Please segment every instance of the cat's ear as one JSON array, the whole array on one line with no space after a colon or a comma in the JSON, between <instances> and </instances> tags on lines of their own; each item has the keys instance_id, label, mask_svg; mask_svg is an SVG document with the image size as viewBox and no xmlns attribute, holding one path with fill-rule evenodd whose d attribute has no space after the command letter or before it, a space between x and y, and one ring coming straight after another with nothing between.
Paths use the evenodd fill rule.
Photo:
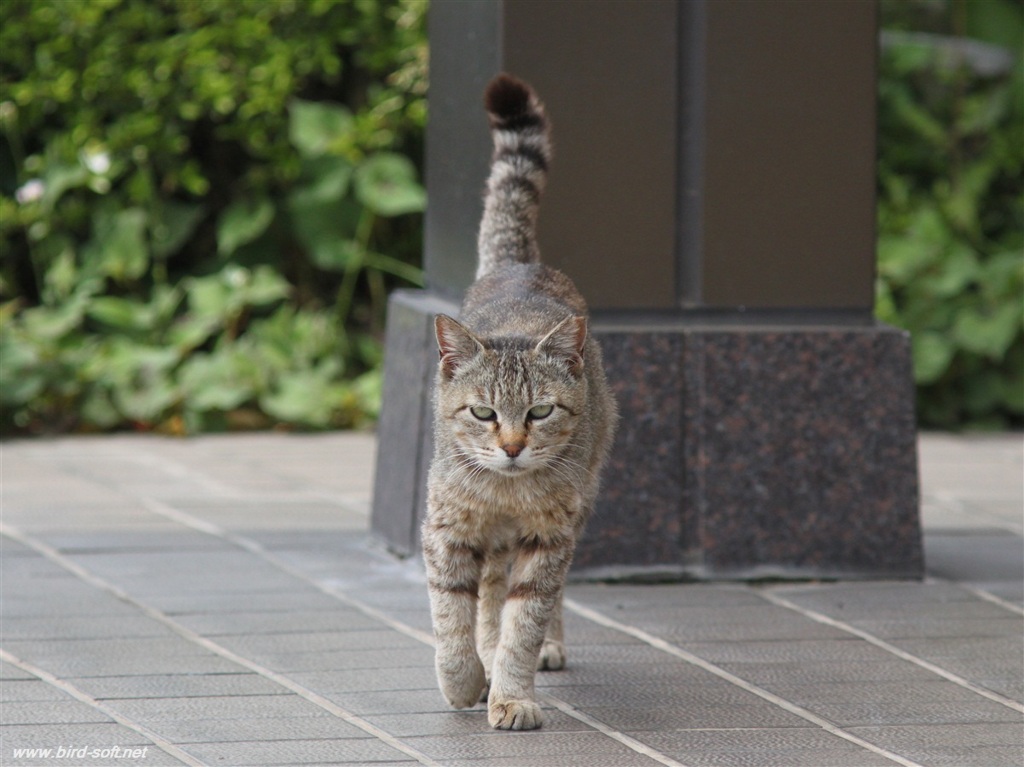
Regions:
<instances>
[{"instance_id":1,"label":"cat's ear","mask_svg":"<svg viewBox=\"0 0 1024 767\"><path fill-rule=\"evenodd\" d=\"M444 376L450 379L458 368L475 357L483 351L483 346L465 327L447 315L440 314L435 316L435 330L440 358L441 369Z\"/></svg>"},{"instance_id":2,"label":"cat's ear","mask_svg":"<svg viewBox=\"0 0 1024 767\"><path fill-rule=\"evenodd\" d=\"M583 371L583 351L588 332L586 319L581 316L569 316L550 331L538 344L535 351L556 358L560 358L566 361L572 374L578 377Z\"/></svg>"}]
</instances>

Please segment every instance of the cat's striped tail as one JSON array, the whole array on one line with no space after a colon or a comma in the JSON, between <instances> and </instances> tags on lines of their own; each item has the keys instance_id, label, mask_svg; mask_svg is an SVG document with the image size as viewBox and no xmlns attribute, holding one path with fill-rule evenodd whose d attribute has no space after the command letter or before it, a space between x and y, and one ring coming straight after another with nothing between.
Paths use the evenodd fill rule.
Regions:
<instances>
[{"instance_id":1,"label":"cat's striped tail","mask_svg":"<svg viewBox=\"0 0 1024 767\"><path fill-rule=\"evenodd\" d=\"M551 151L548 124L543 105L529 85L507 74L499 74L489 84L485 93L485 104L490 123L494 147L478 241L479 262L476 277L481 277L498 267L513 263L533 263L540 260L536 237L536 225L540 196L544 188Z\"/></svg>"}]
</instances>

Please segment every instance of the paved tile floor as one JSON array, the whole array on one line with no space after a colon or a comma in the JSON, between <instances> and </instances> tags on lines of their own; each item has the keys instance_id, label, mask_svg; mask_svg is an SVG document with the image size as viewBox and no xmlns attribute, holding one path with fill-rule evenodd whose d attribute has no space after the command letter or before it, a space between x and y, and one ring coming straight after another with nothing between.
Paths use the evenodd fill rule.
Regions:
<instances>
[{"instance_id":1,"label":"paved tile floor","mask_svg":"<svg viewBox=\"0 0 1024 767\"><path fill-rule=\"evenodd\" d=\"M227 765L316 764L630 767L636 765L828 767L900 764L994 767L1024 765L1024 500L1022 435L979 437L925 435L920 448L928 578L925 582L660 585L575 584L568 590L569 669L538 677L546 719L542 730L525 733L491 732L484 710L448 711L434 683L425 582L415 563L395 561L367 538L374 444L370 434L298 436L268 434L176 440L139 436L4 442L1 447L0 765Z\"/></svg>"}]
</instances>

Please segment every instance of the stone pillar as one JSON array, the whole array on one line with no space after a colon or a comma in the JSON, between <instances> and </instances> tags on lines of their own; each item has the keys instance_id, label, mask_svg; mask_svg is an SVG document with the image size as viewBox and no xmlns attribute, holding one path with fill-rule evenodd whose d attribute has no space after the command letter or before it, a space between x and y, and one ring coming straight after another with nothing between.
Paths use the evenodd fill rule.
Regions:
<instances>
[{"instance_id":1,"label":"stone pillar","mask_svg":"<svg viewBox=\"0 0 1024 767\"><path fill-rule=\"evenodd\" d=\"M876 20L873 2L609 0L433 0L430 12L431 82L427 156L428 207L425 242L426 291L397 291L390 304L372 529L399 555L416 552L431 446L430 388L437 360L431 321L437 311L454 314L475 270L475 243L491 146L480 98L489 78L503 69L531 81L545 101L554 127L555 157L541 212L540 241L544 261L569 273L588 300L623 417L598 508L577 551L574 570L580 577L919 577L922 571L912 377L908 336L873 320L874 268Z\"/></svg>"}]
</instances>

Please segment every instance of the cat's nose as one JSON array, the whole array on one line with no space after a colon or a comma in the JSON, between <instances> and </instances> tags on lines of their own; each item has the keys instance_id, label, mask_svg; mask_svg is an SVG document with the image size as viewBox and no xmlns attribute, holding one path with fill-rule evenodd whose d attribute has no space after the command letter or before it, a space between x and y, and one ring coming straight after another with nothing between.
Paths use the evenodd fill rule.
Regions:
<instances>
[{"instance_id":1,"label":"cat's nose","mask_svg":"<svg viewBox=\"0 0 1024 767\"><path fill-rule=\"evenodd\" d=\"M509 458L515 458L519 456L525 447L524 443L509 443L501 445L501 448Z\"/></svg>"}]
</instances>

